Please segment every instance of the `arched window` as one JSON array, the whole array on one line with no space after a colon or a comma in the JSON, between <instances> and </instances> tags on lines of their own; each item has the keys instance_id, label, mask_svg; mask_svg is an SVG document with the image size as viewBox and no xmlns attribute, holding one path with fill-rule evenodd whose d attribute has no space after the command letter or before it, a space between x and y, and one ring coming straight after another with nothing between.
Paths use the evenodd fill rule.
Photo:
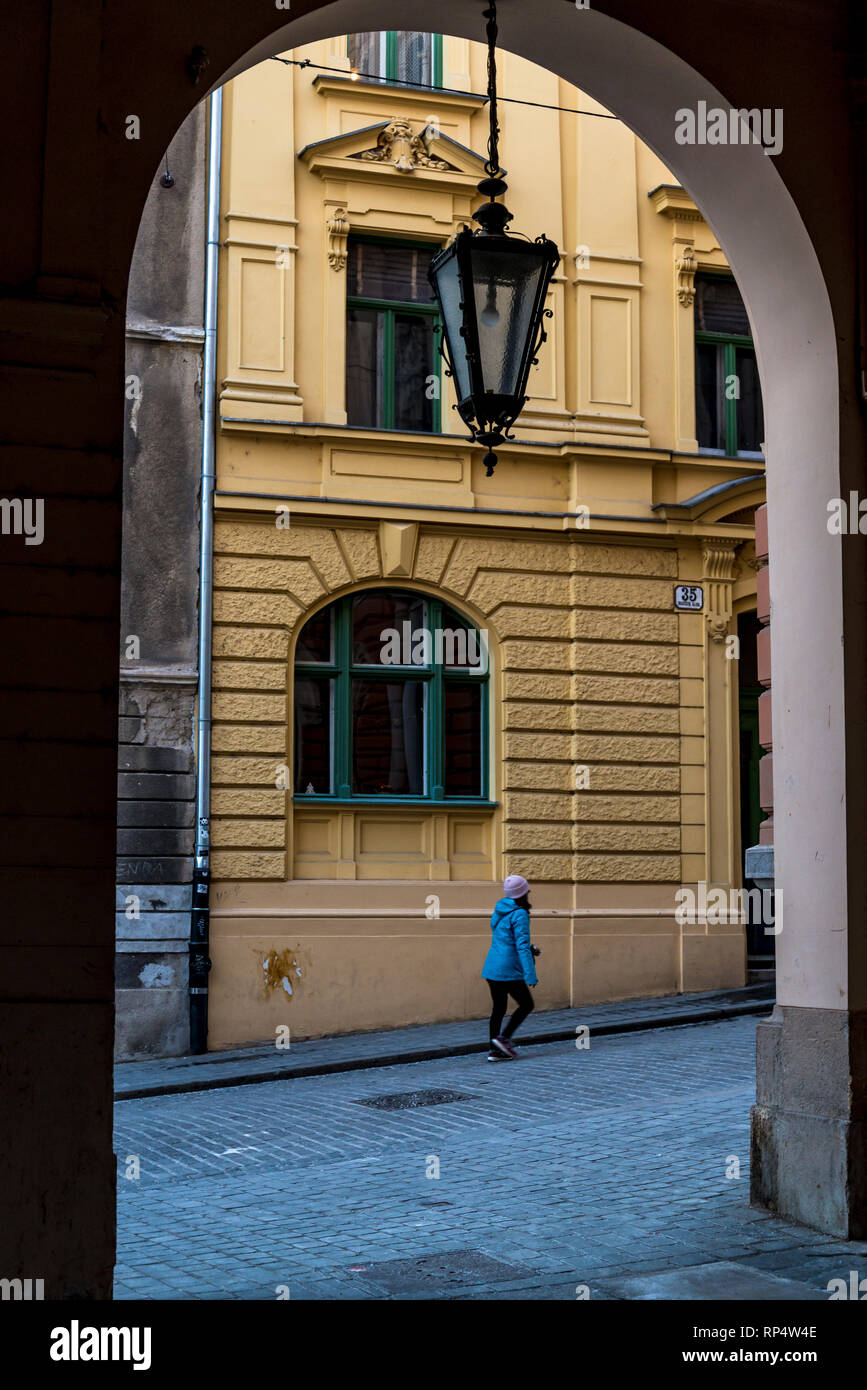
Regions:
<instances>
[{"instance_id":1,"label":"arched window","mask_svg":"<svg viewBox=\"0 0 867 1390\"><path fill-rule=\"evenodd\" d=\"M299 799L479 802L487 800L488 657L487 636L441 601L411 591L375 589L342 597L307 621L296 646L294 681L295 735L294 790Z\"/></svg>"}]
</instances>

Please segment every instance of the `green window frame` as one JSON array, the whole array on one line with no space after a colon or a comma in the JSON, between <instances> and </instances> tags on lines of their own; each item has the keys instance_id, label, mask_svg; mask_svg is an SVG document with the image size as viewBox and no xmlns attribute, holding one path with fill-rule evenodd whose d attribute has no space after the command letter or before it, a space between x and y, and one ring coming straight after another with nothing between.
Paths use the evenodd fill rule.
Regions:
<instances>
[{"instance_id":1,"label":"green window frame","mask_svg":"<svg viewBox=\"0 0 867 1390\"><path fill-rule=\"evenodd\" d=\"M431 413L432 421L430 430L419 429L420 433L438 434L442 432L442 398L443 392L442 359L437 347L441 330L441 317L438 304L432 299L431 303L370 297L348 294L346 302L347 313L353 309L376 311L383 315L383 353L382 420L375 428L405 432L405 427L397 425L395 419L395 384L398 362L395 351L395 323L398 315L430 320L432 324L431 345L431 375L437 379L437 389L431 400ZM390 249L416 249L429 252L432 257L442 249L441 245L417 239L377 237L360 235L351 237L349 242L384 246ZM352 426L354 422L350 419L347 423Z\"/></svg>"},{"instance_id":2,"label":"green window frame","mask_svg":"<svg viewBox=\"0 0 867 1390\"><path fill-rule=\"evenodd\" d=\"M384 75L369 80L415 85L405 78L400 76L399 65L398 33L403 31L383 31L378 33L380 53L379 63L385 67ZM431 84L435 87L442 87L443 59L443 35L431 33L432 42ZM351 36L347 36L347 55L351 58ZM367 31L372 34L378 31Z\"/></svg>"},{"instance_id":3,"label":"green window frame","mask_svg":"<svg viewBox=\"0 0 867 1390\"><path fill-rule=\"evenodd\" d=\"M722 357L722 380L727 381L737 376L737 353L747 351L755 358L755 345L751 335L719 332L704 330L695 327L694 334L696 349L700 345L714 346ZM722 403L723 409L724 457L737 457L739 453L739 442L738 399L724 394ZM734 276L703 272L695 278L708 282L716 280L734 284ZM760 454L758 450L743 451L753 456ZM707 450L705 446L701 446L706 452L720 452L715 449ZM698 379L696 385L696 405L698 401Z\"/></svg>"},{"instance_id":4,"label":"green window frame","mask_svg":"<svg viewBox=\"0 0 867 1390\"><path fill-rule=\"evenodd\" d=\"M356 664L353 660L353 601L381 591L377 588L349 593L326 607L334 611L330 662L295 661L294 679L331 682L332 699L330 706L331 783L329 793L309 793L296 789L292 800L305 804L328 804L377 805L394 804L435 805L459 808L497 805L489 799L490 661L482 674L463 667L450 669L432 659L429 665ZM354 793L352 783L354 743L353 680L390 682L423 682L426 688L424 707L424 791L419 794ZM448 687L481 685L479 794L474 796L447 796L445 790L445 698ZM468 631L478 631L473 623L450 605L419 591L394 587L384 592L409 597L424 604L424 625L431 633L443 627L443 610L448 607ZM299 765L297 722L294 733L293 762L296 769ZM320 610L311 617L319 618L324 610Z\"/></svg>"}]
</instances>

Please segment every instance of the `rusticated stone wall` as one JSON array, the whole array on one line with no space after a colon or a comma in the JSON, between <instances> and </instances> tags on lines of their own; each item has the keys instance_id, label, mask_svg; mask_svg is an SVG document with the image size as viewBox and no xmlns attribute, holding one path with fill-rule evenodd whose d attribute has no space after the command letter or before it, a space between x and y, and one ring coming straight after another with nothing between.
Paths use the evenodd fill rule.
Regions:
<instances>
[{"instance_id":1,"label":"rusticated stone wall","mask_svg":"<svg viewBox=\"0 0 867 1390\"><path fill-rule=\"evenodd\" d=\"M219 518L216 529L213 742L213 873L216 880L279 880L292 876L291 803L275 784L275 768L285 759L291 764L289 655L293 635L315 604L331 595L378 581L420 585L441 594L491 630L494 659L493 715L497 732L491 796L500 802L503 857L490 876L517 870L541 882L675 883L701 877L704 774L700 617L673 612L673 585L696 577L696 547L598 542L578 533L512 537L421 526L409 576L384 573L380 524L324 526L294 518L287 530L275 526L273 511Z\"/></svg>"}]
</instances>

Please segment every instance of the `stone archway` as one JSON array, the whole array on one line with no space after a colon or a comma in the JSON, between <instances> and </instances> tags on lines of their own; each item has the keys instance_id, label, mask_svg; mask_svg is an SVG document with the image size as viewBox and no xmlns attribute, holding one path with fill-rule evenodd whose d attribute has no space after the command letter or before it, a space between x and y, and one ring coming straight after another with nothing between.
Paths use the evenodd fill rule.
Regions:
<instances>
[{"instance_id":1,"label":"stone archway","mask_svg":"<svg viewBox=\"0 0 867 1390\"><path fill-rule=\"evenodd\" d=\"M775 781L785 792L785 811L776 818L776 882L785 903L785 930L777 941L778 1008L772 1029L764 1029L760 1058L768 1072L779 1071L779 1050L786 1047L799 1076L794 1090L803 1097L814 1062L800 1035L819 1027L831 1057L848 990L846 870L843 590L837 545L826 529L827 500L839 491L838 369L834 320L822 269L797 208L771 158L757 145L682 145L677 142L675 112L705 104L729 111L736 103L668 49L605 14L548 1L529 10L501 9L501 43L585 90L622 119L676 174L712 226L742 289L757 343L765 404L768 509L772 566ZM778 1118L786 1143L780 1148L776 1113L787 1105L780 1093L767 1089L761 1070L754 1133L758 1193L784 1214L840 1233L849 1226L848 1201L827 1199L848 1182L839 1146L842 1116L812 1115L806 1127L784 1113ZM373 24L370 6L341 0L322 14L312 14L265 41L230 70L228 78L279 49ZM437 17L443 31L478 38L479 20L462 0L450 0ZM424 7L385 0L376 6L376 25L409 27L415 9L420 27L426 23ZM804 628L814 634L810 662L802 661ZM820 919L836 924L831 937L814 930Z\"/></svg>"},{"instance_id":2,"label":"stone archway","mask_svg":"<svg viewBox=\"0 0 867 1390\"><path fill-rule=\"evenodd\" d=\"M19 1107L5 1125L21 1146L5 1186L5 1265L10 1273L50 1273L49 1296L110 1294L115 1164L110 1143L115 698L117 662L124 288L147 183L171 134L203 93L193 56L201 45L219 82L287 46L355 29L431 23L421 0L339 0L284 23L285 12L154 0L146 14L92 0L71 15L15 16L6 52L6 129L16 131L19 216L1 273L11 291L0 307L12 384L4 390L6 492L50 497L57 523L39 554L13 558L9 565L11 614L2 637L11 661L6 739L22 738L35 752L15 762L3 810L9 818L2 879L12 924L3 1023L9 1071L41 1101ZM721 2L685 19L682 6L662 0L649 15L639 0L604 0L590 11L563 0L503 1L501 42L588 91L628 123L680 178L715 230L740 283L755 328L765 396L771 533L778 878L785 895L785 930L778 943L781 1012L768 1058L760 1142L779 1211L844 1235L864 1232L865 1195L851 1077L865 1067L854 1042L867 991L862 933L846 932L865 912L847 878L848 846L867 797L859 773L867 731L847 710L861 710L867 677L853 654L864 645L866 570L854 539L845 552L825 530L826 502L860 483L866 428L853 390L852 305L857 292L852 143L839 50L847 44L846 5L804 6L780 64L768 66L783 17L772 0L736 11ZM702 101L728 107L784 108L790 134L777 166L756 146L678 146L675 111ZM443 0L436 23L444 32L479 37L479 0ZM129 118L139 121L138 144L129 143ZM46 798L47 767L58 791Z\"/></svg>"}]
</instances>

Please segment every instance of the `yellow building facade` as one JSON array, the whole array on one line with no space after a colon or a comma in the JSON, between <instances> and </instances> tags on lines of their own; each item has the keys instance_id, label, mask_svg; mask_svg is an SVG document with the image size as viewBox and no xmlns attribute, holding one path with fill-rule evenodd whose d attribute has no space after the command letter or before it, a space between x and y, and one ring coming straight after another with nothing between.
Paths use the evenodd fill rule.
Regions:
<instances>
[{"instance_id":1,"label":"yellow building facade","mask_svg":"<svg viewBox=\"0 0 867 1390\"><path fill-rule=\"evenodd\" d=\"M735 986L747 979L744 927L678 922L675 895L682 885L741 886L743 869L737 620L757 607L753 509L765 499L754 361L725 257L699 211L656 156L596 103L550 73L503 52L501 133L515 232L552 237L562 251L548 299L552 313L525 409L491 479L465 436L433 341L432 298L420 270L477 208L487 140L485 48L450 36L368 36L327 40L250 70L226 86L223 105L213 655L210 1046L271 1038L285 1024L295 1037L480 1016L489 1008L480 971L502 877L519 872L533 883L533 938L542 949L537 1008ZM396 628L447 620L484 632L488 658L484 674L429 659L402 684L366 669L363 628L391 611ZM675 586L702 587L702 611L679 611Z\"/></svg>"}]
</instances>

